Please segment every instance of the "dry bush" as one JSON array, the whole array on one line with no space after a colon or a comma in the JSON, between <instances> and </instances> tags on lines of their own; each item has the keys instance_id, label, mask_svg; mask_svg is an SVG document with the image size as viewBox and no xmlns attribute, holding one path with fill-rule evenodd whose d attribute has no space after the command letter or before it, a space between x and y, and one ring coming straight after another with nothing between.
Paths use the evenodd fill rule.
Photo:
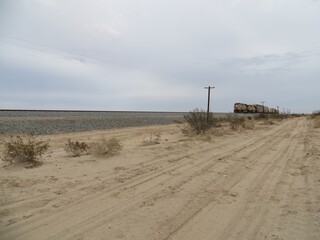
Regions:
<instances>
[{"instance_id":1,"label":"dry bush","mask_svg":"<svg viewBox=\"0 0 320 240\"><path fill-rule=\"evenodd\" d=\"M207 134L200 135L199 140L201 140L207 142L211 142L212 140L212 134L206 133Z\"/></svg>"},{"instance_id":2,"label":"dry bush","mask_svg":"<svg viewBox=\"0 0 320 240\"><path fill-rule=\"evenodd\" d=\"M275 124L274 120L268 119L264 119L263 122L264 125L274 125Z\"/></svg>"},{"instance_id":3,"label":"dry bush","mask_svg":"<svg viewBox=\"0 0 320 240\"><path fill-rule=\"evenodd\" d=\"M314 128L320 128L320 116L317 116L314 120Z\"/></svg>"},{"instance_id":4,"label":"dry bush","mask_svg":"<svg viewBox=\"0 0 320 240\"><path fill-rule=\"evenodd\" d=\"M225 122L224 118L215 118L213 122L214 122L214 128L219 128L223 127L223 122Z\"/></svg>"},{"instance_id":5,"label":"dry bush","mask_svg":"<svg viewBox=\"0 0 320 240\"><path fill-rule=\"evenodd\" d=\"M213 114L211 113L209 113L209 119L207 115L207 114L208 113L203 110L195 109L194 110L189 112L188 114L184 115L184 117L187 122L196 133L197 134L203 134L213 127L214 125L214 121Z\"/></svg>"},{"instance_id":6,"label":"dry bush","mask_svg":"<svg viewBox=\"0 0 320 240\"><path fill-rule=\"evenodd\" d=\"M42 156L48 152L49 147L49 143L42 140L38 140L36 136L25 135L27 136L12 136L9 140L4 142L4 151L1 157L2 160L11 164L26 164L26 167L35 167L41 164L40 160Z\"/></svg>"},{"instance_id":7,"label":"dry bush","mask_svg":"<svg viewBox=\"0 0 320 240\"><path fill-rule=\"evenodd\" d=\"M151 145L160 144L161 140L161 134L158 132L153 132L155 133L151 133L149 138L143 141L142 144L143 146L147 146Z\"/></svg>"},{"instance_id":8,"label":"dry bush","mask_svg":"<svg viewBox=\"0 0 320 240\"><path fill-rule=\"evenodd\" d=\"M216 128L212 130L212 135L215 136L223 136L225 133L225 129L221 128Z\"/></svg>"},{"instance_id":9,"label":"dry bush","mask_svg":"<svg viewBox=\"0 0 320 240\"><path fill-rule=\"evenodd\" d=\"M318 111L314 111L310 116L310 117L315 119L316 118L320 116L320 110L316 110Z\"/></svg>"},{"instance_id":10,"label":"dry bush","mask_svg":"<svg viewBox=\"0 0 320 240\"><path fill-rule=\"evenodd\" d=\"M184 125L181 129L183 134L189 137L192 137L196 135L196 133L194 129L188 124L186 125Z\"/></svg>"},{"instance_id":11,"label":"dry bush","mask_svg":"<svg viewBox=\"0 0 320 240\"><path fill-rule=\"evenodd\" d=\"M242 124L241 126L245 129L249 130L253 130L255 127L255 121L253 120L245 119Z\"/></svg>"},{"instance_id":12,"label":"dry bush","mask_svg":"<svg viewBox=\"0 0 320 240\"><path fill-rule=\"evenodd\" d=\"M235 114L229 114L227 118L230 126L232 130L234 130L235 131L240 129L240 128L244 123L245 119L242 117L240 117Z\"/></svg>"},{"instance_id":13,"label":"dry bush","mask_svg":"<svg viewBox=\"0 0 320 240\"><path fill-rule=\"evenodd\" d=\"M97 156L110 156L118 154L122 148L122 146L117 138L114 138L114 137L108 140L102 137L97 141L90 144L90 148L89 150L92 155Z\"/></svg>"},{"instance_id":14,"label":"dry bush","mask_svg":"<svg viewBox=\"0 0 320 240\"><path fill-rule=\"evenodd\" d=\"M74 157L78 157L82 155L86 154L89 149L89 145L86 143L85 142L73 141L70 139L68 139L68 141L65 145L64 150L69 154Z\"/></svg>"}]
</instances>

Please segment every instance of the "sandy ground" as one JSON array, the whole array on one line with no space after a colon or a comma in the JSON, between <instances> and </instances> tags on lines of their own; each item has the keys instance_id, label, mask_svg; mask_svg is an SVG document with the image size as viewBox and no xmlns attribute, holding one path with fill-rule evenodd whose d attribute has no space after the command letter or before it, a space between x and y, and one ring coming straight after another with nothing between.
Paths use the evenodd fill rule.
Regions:
<instances>
[{"instance_id":1,"label":"sandy ground","mask_svg":"<svg viewBox=\"0 0 320 240\"><path fill-rule=\"evenodd\" d=\"M179 125L157 126L109 131L101 131L54 135L50 136L51 156L45 159L42 166L32 169L27 169L16 167L1 167L0 226L0 239L21 239L25 240L48 239L173 239L177 240L206 239L256 239L289 240L320 239L320 129L313 128L312 121L305 118L298 118L283 121L274 125L257 125L255 129L236 132L223 130L218 136L198 138L190 138L183 135ZM90 142L102 136L110 137L115 136L124 144L119 155L108 158L98 158L88 155L74 158L67 155L63 149L67 138ZM153 132L161 132L161 144L142 146L143 140L148 139Z\"/></svg>"}]
</instances>

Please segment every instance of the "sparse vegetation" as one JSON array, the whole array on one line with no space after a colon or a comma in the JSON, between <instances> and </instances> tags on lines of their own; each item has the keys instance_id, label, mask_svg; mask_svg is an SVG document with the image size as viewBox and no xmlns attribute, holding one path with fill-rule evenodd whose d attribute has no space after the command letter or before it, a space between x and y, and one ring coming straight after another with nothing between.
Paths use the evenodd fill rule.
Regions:
<instances>
[{"instance_id":1,"label":"sparse vegetation","mask_svg":"<svg viewBox=\"0 0 320 240\"><path fill-rule=\"evenodd\" d=\"M275 124L274 120L270 119L263 119L263 124L268 125L274 125Z\"/></svg>"},{"instance_id":2,"label":"sparse vegetation","mask_svg":"<svg viewBox=\"0 0 320 240\"><path fill-rule=\"evenodd\" d=\"M255 120L252 119L252 117L247 117L249 118L245 118L241 126L245 129L249 130L253 130L255 127Z\"/></svg>"},{"instance_id":3,"label":"sparse vegetation","mask_svg":"<svg viewBox=\"0 0 320 240\"><path fill-rule=\"evenodd\" d=\"M235 131L239 130L242 125L243 127L244 121L245 123L245 118L237 116L236 114L229 114L227 118L231 129Z\"/></svg>"},{"instance_id":4,"label":"sparse vegetation","mask_svg":"<svg viewBox=\"0 0 320 240\"><path fill-rule=\"evenodd\" d=\"M188 114L184 115L185 120L186 120L190 127L194 130L197 135L199 134L203 134L213 127L214 125L214 120L212 112L211 114L210 112L208 120L207 118L207 112L203 111L205 110L194 109L194 110L189 112Z\"/></svg>"},{"instance_id":5,"label":"sparse vegetation","mask_svg":"<svg viewBox=\"0 0 320 240\"><path fill-rule=\"evenodd\" d=\"M112 156L118 154L121 149L122 149L122 145L121 145L119 140L118 139L114 137L108 140L107 140L103 137L96 142L94 142L90 144L90 148L89 150L92 155L99 156Z\"/></svg>"},{"instance_id":6,"label":"sparse vegetation","mask_svg":"<svg viewBox=\"0 0 320 240\"><path fill-rule=\"evenodd\" d=\"M12 136L8 141L4 142L4 151L1 157L2 160L7 162L11 164L26 164L26 167L35 167L41 164L40 160L43 155L46 154L49 148L49 143L42 140L38 140L38 137L28 135L24 136L18 136Z\"/></svg>"},{"instance_id":7,"label":"sparse vegetation","mask_svg":"<svg viewBox=\"0 0 320 240\"><path fill-rule=\"evenodd\" d=\"M320 115L316 117L315 116L314 123L314 128L320 128Z\"/></svg>"},{"instance_id":8,"label":"sparse vegetation","mask_svg":"<svg viewBox=\"0 0 320 240\"><path fill-rule=\"evenodd\" d=\"M314 111L311 115L311 118L314 119L314 128L320 128L320 110L316 110L318 111Z\"/></svg>"},{"instance_id":9,"label":"sparse vegetation","mask_svg":"<svg viewBox=\"0 0 320 240\"><path fill-rule=\"evenodd\" d=\"M311 118L315 118L320 116L320 110L316 110L318 111L314 111L311 115Z\"/></svg>"},{"instance_id":10,"label":"sparse vegetation","mask_svg":"<svg viewBox=\"0 0 320 240\"><path fill-rule=\"evenodd\" d=\"M68 141L65 145L64 150L69 154L74 157L78 157L82 155L86 154L89 149L89 145L86 143L85 142L73 141L70 139L68 139Z\"/></svg>"},{"instance_id":11,"label":"sparse vegetation","mask_svg":"<svg viewBox=\"0 0 320 240\"><path fill-rule=\"evenodd\" d=\"M181 129L183 134L189 137L191 137L195 135L196 135L196 133L194 129L188 124L187 125L183 125L183 127Z\"/></svg>"},{"instance_id":12,"label":"sparse vegetation","mask_svg":"<svg viewBox=\"0 0 320 240\"><path fill-rule=\"evenodd\" d=\"M144 140L142 143L143 146L153 145L158 144L160 144L161 140L161 134L158 132L153 132L155 133L151 133L149 139Z\"/></svg>"}]
</instances>

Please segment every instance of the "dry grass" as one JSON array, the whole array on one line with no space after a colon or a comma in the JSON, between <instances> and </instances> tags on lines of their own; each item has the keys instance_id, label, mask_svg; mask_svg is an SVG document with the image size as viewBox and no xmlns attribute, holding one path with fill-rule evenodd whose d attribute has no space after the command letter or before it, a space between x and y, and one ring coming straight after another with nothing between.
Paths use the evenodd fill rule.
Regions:
<instances>
[{"instance_id":1,"label":"dry grass","mask_svg":"<svg viewBox=\"0 0 320 240\"><path fill-rule=\"evenodd\" d=\"M188 124L186 125L184 125L181 129L182 133L187 136L190 137L192 137L196 135L196 133L194 129Z\"/></svg>"},{"instance_id":2,"label":"dry grass","mask_svg":"<svg viewBox=\"0 0 320 240\"><path fill-rule=\"evenodd\" d=\"M276 122L270 119L263 119L263 121L262 121L264 125L274 125L275 123Z\"/></svg>"},{"instance_id":3,"label":"dry grass","mask_svg":"<svg viewBox=\"0 0 320 240\"><path fill-rule=\"evenodd\" d=\"M224 128L216 128L211 131L211 132L213 136L218 136L216 137L221 136L225 135L226 131Z\"/></svg>"},{"instance_id":4,"label":"dry grass","mask_svg":"<svg viewBox=\"0 0 320 240\"><path fill-rule=\"evenodd\" d=\"M314 120L314 128L320 128L320 116L317 116Z\"/></svg>"},{"instance_id":5,"label":"dry grass","mask_svg":"<svg viewBox=\"0 0 320 240\"><path fill-rule=\"evenodd\" d=\"M112 156L118 154L122 148L122 146L117 138L114 138L114 137L108 140L103 137L97 141L90 144L90 148L89 151L92 155L100 157L103 156Z\"/></svg>"},{"instance_id":6,"label":"dry grass","mask_svg":"<svg viewBox=\"0 0 320 240\"><path fill-rule=\"evenodd\" d=\"M146 139L142 142L142 146L147 146L151 145L160 144L161 140L161 134L158 132L153 132L155 133L151 133L148 139Z\"/></svg>"},{"instance_id":7,"label":"dry grass","mask_svg":"<svg viewBox=\"0 0 320 240\"><path fill-rule=\"evenodd\" d=\"M213 137L212 134L208 133L207 133L203 135L201 135L200 140L207 142L211 142Z\"/></svg>"},{"instance_id":8,"label":"dry grass","mask_svg":"<svg viewBox=\"0 0 320 240\"><path fill-rule=\"evenodd\" d=\"M227 121L229 122L230 128L234 131L235 131L239 130L242 125L244 124L245 120L245 118L241 117L237 117L239 116L235 115L232 114L227 117Z\"/></svg>"},{"instance_id":9,"label":"dry grass","mask_svg":"<svg viewBox=\"0 0 320 240\"><path fill-rule=\"evenodd\" d=\"M253 130L255 127L255 120L253 120L245 119L241 125L244 129L249 130Z\"/></svg>"}]
</instances>

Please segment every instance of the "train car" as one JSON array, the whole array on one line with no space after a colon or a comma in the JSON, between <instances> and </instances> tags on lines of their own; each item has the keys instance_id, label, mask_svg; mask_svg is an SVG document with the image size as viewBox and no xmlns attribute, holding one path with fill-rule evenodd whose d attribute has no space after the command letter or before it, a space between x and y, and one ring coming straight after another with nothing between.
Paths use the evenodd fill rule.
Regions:
<instances>
[{"instance_id":1,"label":"train car","mask_svg":"<svg viewBox=\"0 0 320 240\"><path fill-rule=\"evenodd\" d=\"M243 113L247 112L247 108L246 104L240 103L235 103L234 106L234 113Z\"/></svg>"},{"instance_id":2,"label":"train car","mask_svg":"<svg viewBox=\"0 0 320 240\"><path fill-rule=\"evenodd\" d=\"M263 114L261 113L268 114L279 114L278 110L274 108L270 108L266 106L258 104L252 104L254 105L249 104L239 103L235 103L234 106L234 113L258 113Z\"/></svg>"},{"instance_id":3,"label":"train car","mask_svg":"<svg viewBox=\"0 0 320 240\"><path fill-rule=\"evenodd\" d=\"M262 105L257 104L255 105L256 111L256 113L264 113L264 106Z\"/></svg>"},{"instance_id":4,"label":"train car","mask_svg":"<svg viewBox=\"0 0 320 240\"><path fill-rule=\"evenodd\" d=\"M274 114L278 113L276 112L278 111L274 108L269 108L269 113Z\"/></svg>"},{"instance_id":5,"label":"train car","mask_svg":"<svg viewBox=\"0 0 320 240\"><path fill-rule=\"evenodd\" d=\"M250 113L255 113L256 111L256 109L254 105L247 105L247 112Z\"/></svg>"}]
</instances>

